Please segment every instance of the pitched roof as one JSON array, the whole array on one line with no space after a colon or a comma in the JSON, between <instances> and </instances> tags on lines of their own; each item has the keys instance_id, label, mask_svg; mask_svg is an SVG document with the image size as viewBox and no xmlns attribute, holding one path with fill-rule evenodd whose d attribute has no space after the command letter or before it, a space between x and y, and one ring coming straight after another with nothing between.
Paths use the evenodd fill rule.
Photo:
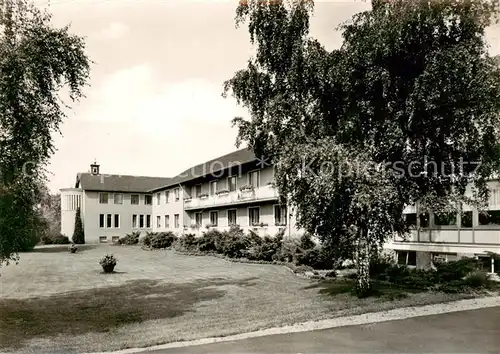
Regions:
<instances>
[{"instance_id":1,"label":"pitched roof","mask_svg":"<svg viewBox=\"0 0 500 354\"><path fill-rule=\"evenodd\" d=\"M238 166L243 164L252 162L257 160L257 159L253 152L246 148L244 148L233 152L192 167L175 176L162 186L151 189L150 192L157 191L163 189L201 177L216 173L226 169L232 166Z\"/></svg>"},{"instance_id":2,"label":"pitched roof","mask_svg":"<svg viewBox=\"0 0 500 354\"><path fill-rule=\"evenodd\" d=\"M145 193L152 189L168 183L172 178L120 175L111 175L107 174L93 175L89 173L78 173L75 187L78 188L80 187L85 190L118 192L132 192Z\"/></svg>"}]
</instances>

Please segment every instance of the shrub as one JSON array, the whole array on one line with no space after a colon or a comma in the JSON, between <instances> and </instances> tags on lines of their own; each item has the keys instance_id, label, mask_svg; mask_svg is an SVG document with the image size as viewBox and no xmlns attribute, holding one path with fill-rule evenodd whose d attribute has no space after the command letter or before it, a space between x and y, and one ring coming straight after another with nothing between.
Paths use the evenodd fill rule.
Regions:
<instances>
[{"instance_id":1,"label":"shrub","mask_svg":"<svg viewBox=\"0 0 500 354\"><path fill-rule=\"evenodd\" d=\"M272 262L270 261L278 260L280 251L282 246L283 238L282 234L279 234L274 237L266 236L262 238L260 244L255 244L251 246L248 252L248 257L253 260L258 260Z\"/></svg>"},{"instance_id":2,"label":"shrub","mask_svg":"<svg viewBox=\"0 0 500 354\"><path fill-rule=\"evenodd\" d=\"M302 251L311 250L315 248L316 246L316 244L312 239L311 235L309 233L305 233L301 236L300 241L300 245L299 245Z\"/></svg>"},{"instance_id":3,"label":"shrub","mask_svg":"<svg viewBox=\"0 0 500 354\"><path fill-rule=\"evenodd\" d=\"M223 254L224 250L224 246L226 235L217 230L210 230L205 232L202 237L197 240L198 244L198 249L203 252L215 252Z\"/></svg>"},{"instance_id":4,"label":"shrub","mask_svg":"<svg viewBox=\"0 0 500 354\"><path fill-rule=\"evenodd\" d=\"M217 243L216 232L212 231L208 231L202 235L202 237L197 240L198 250L201 252L216 252L217 250Z\"/></svg>"},{"instance_id":5,"label":"shrub","mask_svg":"<svg viewBox=\"0 0 500 354\"><path fill-rule=\"evenodd\" d=\"M41 237L41 243L46 245L53 244L70 244L70 241L68 237L64 235L60 234L56 234L50 235L51 234L46 234Z\"/></svg>"},{"instance_id":6,"label":"shrub","mask_svg":"<svg viewBox=\"0 0 500 354\"><path fill-rule=\"evenodd\" d=\"M151 247L151 242L153 238L155 233L149 232L147 232L145 236L144 236L142 240L142 244L147 247Z\"/></svg>"},{"instance_id":7,"label":"shrub","mask_svg":"<svg viewBox=\"0 0 500 354\"><path fill-rule=\"evenodd\" d=\"M177 239L177 238L173 232L169 231L167 232L154 233L151 238L150 243L150 247L154 249L164 249L172 246Z\"/></svg>"},{"instance_id":8,"label":"shrub","mask_svg":"<svg viewBox=\"0 0 500 354\"><path fill-rule=\"evenodd\" d=\"M74 231L72 239L73 243L78 244L84 244L85 242L84 232L83 225L81 217L81 213L80 208L79 206L76 211L75 218L75 222Z\"/></svg>"},{"instance_id":9,"label":"shrub","mask_svg":"<svg viewBox=\"0 0 500 354\"><path fill-rule=\"evenodd\" d=\"M481 288L485 287L489 284L490 280L490 276L489 275L486 271L479 270L473 272L466 276L464 280L464 284L467 286L474 288Z\"/></svg>"},{"instance_id":10,"label":"shrub","mask_svg":"<svg viewBox=\"0 0 500 354\"><path fill-rule=\"evenodd\" d=\"M228 233L224 235L224 244L222 253L226 256L230 258L242 258L248 256L248 250L250 246L250 240L243 236L239 236L234 233Z\"/></svg>"},{"instance_id":11,"label":"shrub","mask_svg":"<svg viewBox=\"0 0 500 354\"><path fill-rule=\"evenodd\" d=\"M299 252L299 240L295 239L283 239L281 247L278 251L274 259L281 262L287 262L295 264L297 263L297 259Z\"/></svg>"},{"instance_id":12,"label":"shrub","mask_svg":"<svg viewBox=\"0 0 500 354\"><path fill-rule=\"evenodd\" d=\"M386 272L386 270L394 265L394 262L392 258L388 255L379 255L370 260L369 272L371 277L375 277Z\"/></svg>"},{"instance_id":13,"label":"shrub","mask_svg":"<svg viewBox=\"0 0 500 354\"><path fill-rule=\"evenodd\" d=\"M52 243L55 244L70 244L70 241L68 237L64 235L60 234L57 234L52 236Z\"/></svg>"},{"instance_id":14,"label":"shrub","mask_svg":"<svg viewBox=\"0 0 500 354\"><path fill-rule=\"evenodd\" d=\"M439 263L436 266L436 270L437 282L448 282L456 280L461 280L469 274L476 270L480 269L480 264L478 260L471 258L462 258L461 260Z\"/></svg>"},{"instance_id":15,"label":"shrub","mask_svg":"<svg viewBox=\"0 0 500 354\"><path fill-rule=\"evenodd\" d=\"M136 231L126 235L118 240L117 243L121 245L134 245L139 243L140 232Z\"/></svg>"},{"instance_id":16,"label":"shrub","mask_svg":"<svg viewBox=\"0 0 500 354\"><path fill-rule=\"evenodd\" d=\"M196 238L194 234L183 234L178 240L175 244L175 245L178 250L187 251L196 251L197 246L197 242Z\"/></svg>"},{"instance_id":17,"label":"shrub","mask_svg":"<svg viewBox=\"0 0 500 354\"><path fill-rule=\"evenodd\" d=\"M298 254L297 259L297 265L306 265L310 266L314 269L333 269L335 261L333 257L332 252L326 248L321 246L316 246L315 248L311 249L304 250L303 252Z\"/></svg>"}]
</instances>

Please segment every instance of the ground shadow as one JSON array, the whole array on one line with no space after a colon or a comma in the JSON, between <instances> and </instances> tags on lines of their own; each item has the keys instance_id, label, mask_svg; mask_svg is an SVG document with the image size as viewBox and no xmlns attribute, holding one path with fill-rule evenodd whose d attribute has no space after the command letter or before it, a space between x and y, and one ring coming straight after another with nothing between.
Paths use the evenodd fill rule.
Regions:
<instances>
[{"instance_id":1,"label":"ground shadow","mask_svg":"<svg viewBox=\"0 0 500 354\"><path fill-rule=\"evenodd\" d=\"M371 290L366 295L366 297L371 297L384 298L387 300L399 300L405 298L411 293L418 293L424 291L420 289L405 288L397 285L379 281L371 281ZM355 280L346 278L339 278L339 279L319 281L304 288L305 289L312 289L316 288L319 289L319 294L329 296L336 296L342 294L352 294L354 297L356 293L355 288Z\"/></svg>"},{"instance_id":2,"label":"ground shadow","mask_svg":"<svg viewBox=\"0 0 500 354\"><path fill-rule=\"evenodd\" d=\"M197 303L220 298L226 293L220 287L229 285L238 286L253 286L255 278L249 278L241 280L209 279L190 283L174 284L151 280L142 280L130 281L120 286L84 290L65 293L52 296L19 300L15 299L0 299L0 348L18 348L22 346L23 341L40 336L51 336L60 334L75 335L91 332L106 332L129 323L180 316L186 312L192 310Z\"/></svg>"},{"instance_id":3,"label":"ground shadow","mask_svg":"<svg viewBox=\"0 0 500 354\"><path fill-rule=\"evenodd\" d=\"M52 245L54 246L46 247L36 247L32 250L28 252L22 252L25 253L55 253L68 252L69 254L69 249L70 245ZM94 249L98 247L98 245L77 245L78 251L74 254L76 255L83 252Z\"/></svg>"}]
</instances>

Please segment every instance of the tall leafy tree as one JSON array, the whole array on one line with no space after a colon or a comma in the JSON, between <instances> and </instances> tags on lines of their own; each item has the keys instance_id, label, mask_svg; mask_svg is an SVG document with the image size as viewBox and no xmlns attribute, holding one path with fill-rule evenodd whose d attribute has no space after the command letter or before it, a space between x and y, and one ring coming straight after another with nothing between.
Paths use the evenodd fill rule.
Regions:
<instances>
[{"instance_id":1,"label":"tall leafy tree","mask_svg":"<svg viewBox=\"0 0 500 354\"><path fill-rule=\"evenodd\" d=\"M66 88L71 101L82 97L82 89L89 77L90 62L85 53L84 39L69 33L69 27L55 28L51 26L49 13L40 11L31 2L24 0L0 0L0 264L17 258L17 252L31 248L36 242L41 219L38 207L41 201L39 185L44 181L44 168L54 149L51 133L59 131L59 125L65 117L64 108L68 106L60 98L59 93L62 88Z\"/></svg>"},{"instance_id":2,"label":"tall leafy tree","mask_svg":"<svg viewBox=\"0 0 500 354\"><path fill-rule=\"evenodd\" d=\"M237 9L236 23L247 22L251 41L257 51L246 67L225 83L225 95L230 93L250 112L250 119L235 118L234 123L239 129L237 145L244 141L259 155L270 157L276 165L276 182L281 194L295 207L299 226L316 234L341 257L354 256L358 270L357 287L359 295L366 294L370 287L368 267L370 259L393 234L405 234L409 230L402 213L405 207L418 203L420 208L443 213L460 208L461 202L483 207L488 197L487 180L499 170L500 72L498 63L489 56L484 31L498 13L498 0L442 0L438 1L410 0L375 1L371 10L357 14L343 26L343 44L339 50L328 51L309 35L309 17L313 10L312 1L279 2L258 0L241 3ZM472 183L473 197L464 197L465 187Z\"/></svg>"}]
</instances>

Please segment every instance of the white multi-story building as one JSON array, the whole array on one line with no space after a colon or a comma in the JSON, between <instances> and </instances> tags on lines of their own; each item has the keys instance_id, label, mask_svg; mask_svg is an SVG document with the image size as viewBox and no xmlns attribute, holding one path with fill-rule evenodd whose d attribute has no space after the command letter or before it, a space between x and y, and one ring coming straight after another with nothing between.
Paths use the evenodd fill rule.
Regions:
<instances>
[{"instance_id":1,"label":"white multi-story building","mask_svg":"<svg viewBox=\"0 0 500 354\"><path fill-rule=\"evenodd\" d=\"M227 230L232 226L237 225L245 231L251 230L261 235L274 235L280 231L284 231L286 236L300 232L296 229L294 220L291 216L286 205L280 204L277 192L273 185L274 175L274 168L257 159L253 153L247 149L242 149L193 167L174 177L165 185L150 191L153 195L153 231L172 231L199 234L210 229Z\"/></svg>"},{"instance_id":2,"label":"white multi-story building","mask_svg":"<svg viewBox=\"0 0 500 354\"><path fill-rule=\"evenodd\" d=\"M91 173L79 173L76 179L75 188L61 189L61 233L71 238L73 234L76 212L80 208L86 243L101 243L112 242L134 231L146 232L152 230L152 195L147 191L153 188L168 183L168 178L116 175L100 174L99 165L93 163L91 167Z\"/></svg>"},{"instance_id":3,"label":"white multi-story building","mask_svg":"<svg viewBox=\"0 0 500 354\"><path fill-rule=\"evenodd\" d=\"M470 206L462 205L460 213L454 213L444 216L439 216L433 213L424 213L419 210L419 206L408 207L405 211L407 219L413 226L409 235L405 238L396 238L386 245L386 248L395 250L399 263L425 268L431 265L432 261L436 259L445 260L455 260L465 256L469 257L474 256L478 257L490 266L492 272L500 270L500 261L495 262L490 253L500 254L500 183L497 179L488 183L491 194L486 212L482 213ZM472 193L468 188L466 195Z\"/></svg>"},{"instance_id":4,"label":"white multi-story building","mask_svg":"<svg viewBox=\"0 0 500 354\"><path fill-rule=\"evenodd\" d=\"M100 175L98 165L91 165L91 173L78 174L75 188L61 190L62 206L62 233L70 237L73 232L76 208L81 206L86 242L110 242L132 231L172 231L177 234L192 233L199 235L210 229L227 230L234 224L246 231L251 230L261 235L273 235L284 230L286 237L303 233L296 226L295 220L287 205L280 204L277 191L274 187L274 167L258 159L247 149L241 149L234 152L195 166L172 178ZM395 251L398 262L421 268L429 267L435 259L452 260L465 256L478 256L496 272L500 267L499 261L495 262L490 253L500 254L500 181L489 181L491 195L487 212L483 215L470 206L463 205L461 213L439 217L431 213L421 213L418 206L408 207L405 211L406 216L414 226L406 239L395 238L385 245L386 249Z\"/></svg>"}]
</instances>

